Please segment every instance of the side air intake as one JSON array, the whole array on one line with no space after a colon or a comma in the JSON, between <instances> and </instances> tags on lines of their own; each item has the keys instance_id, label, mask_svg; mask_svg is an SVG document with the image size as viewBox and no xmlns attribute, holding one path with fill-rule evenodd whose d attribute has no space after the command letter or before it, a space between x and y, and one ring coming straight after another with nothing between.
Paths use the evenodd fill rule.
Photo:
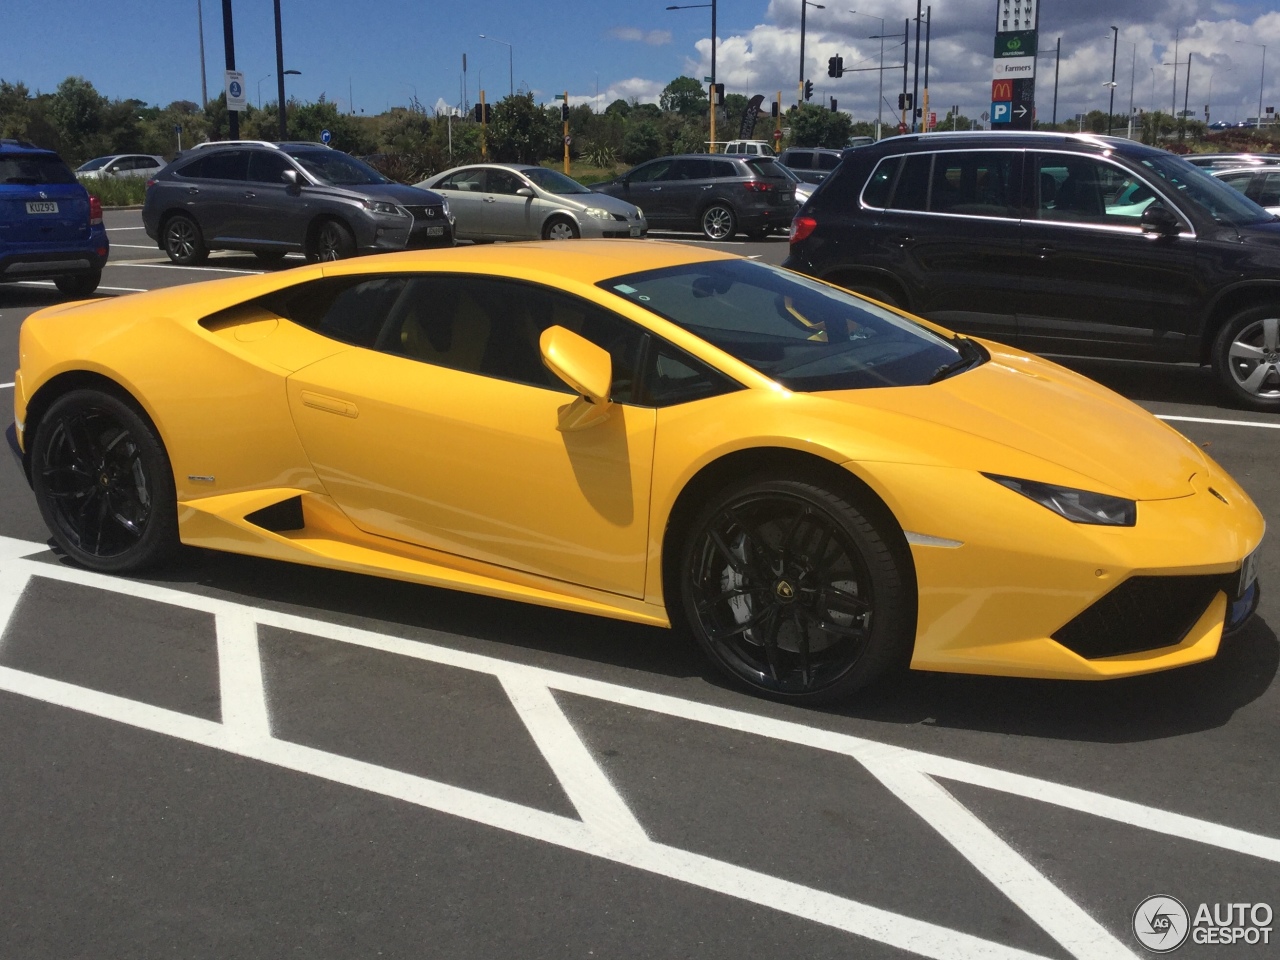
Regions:
<instances>
[{"instance_id":1,"label":"side air intake","mask_svg":"<svg viewBox=\"0 0 1280 960\"><path fill-rule=\"evenodd\" d=\"M248 522L270 531L279 533L304 529L305 523L300 496L294 496L249 514L244 518Z\"/></svg>"}]
</instances>

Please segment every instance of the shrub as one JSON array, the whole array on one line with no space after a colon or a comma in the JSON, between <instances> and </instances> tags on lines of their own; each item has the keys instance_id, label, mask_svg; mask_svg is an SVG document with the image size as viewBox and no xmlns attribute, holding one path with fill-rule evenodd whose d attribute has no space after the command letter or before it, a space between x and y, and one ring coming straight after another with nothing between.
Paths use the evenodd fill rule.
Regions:
<instances>
[{"instance_id":1,"label":"shrub","mask_svg":"<svg viewBox=\"0 0 1280 960\"><path fill-rule=\"evenodd\" d=\"M78 181L84 185L90 194L98 197L103 207L112 207L141 205L145 199L146 177L131 177L115 179L109 178L102 179L83 177Z\"/></svg>"}]
</instances>

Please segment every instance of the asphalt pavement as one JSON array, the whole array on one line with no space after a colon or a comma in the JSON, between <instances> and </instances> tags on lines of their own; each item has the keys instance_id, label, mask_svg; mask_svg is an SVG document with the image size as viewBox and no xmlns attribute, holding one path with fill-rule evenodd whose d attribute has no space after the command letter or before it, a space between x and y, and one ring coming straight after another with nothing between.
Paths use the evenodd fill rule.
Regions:
<instances>
[{"instance_id":1,"label":"asphalt pavement","mask_svg":"<svg viewBox=\"0 0 1280 960\"><path fill-rule=\"evenodd\" d=\"M6 459L0 482L0 958L518 958L1145 957L1132 929L1134 913L1147 897L1164 893L1189 907L1263 903L1280 910L1280 753L1277 749L1280 547L1274 532L1262 545L1260 614L1208 664L1119 682L1071 683L913 673L890 679L840 710L800 709L764 702L725 687L688 643L666 631L389 581L191 549L149 580L93 576L57 558L18 465ZM1200 444L1240 481L1269 519L1280 517L1280 417L1223 408L1207 371L1167 365L1072 360L1071 365L1136 400ZM263 270L250 255L215 254L204 268L174 268L145 236L136 211L107 211L112 254L100 291L108 296ZM14 369L21 319L61 297L49 284L0 285L0 369ZM1274 929L1267 945L1185 943L1178 956L1217 958L1276 956ZM715 246L780 264L788 245L779 238Z\"/></svg>"}]
</instances>

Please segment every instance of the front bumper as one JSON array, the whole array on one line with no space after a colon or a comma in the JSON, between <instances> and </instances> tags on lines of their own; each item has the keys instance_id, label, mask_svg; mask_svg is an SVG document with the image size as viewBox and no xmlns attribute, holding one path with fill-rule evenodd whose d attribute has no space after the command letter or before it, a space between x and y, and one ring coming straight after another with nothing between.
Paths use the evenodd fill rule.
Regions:
<instances>
[{"instance_id":1,"label":"front bumper","mask_svg":"<svg viewBox=\"0 0 1280 960\"><path fill-rule=\"evenodd\" d=\"M365 216L358 230L358 240L361 252L378 253L406 250L453 246L455 241L455 223L453 218L444 216L440 207L408 207L410 216L394 216L370 214Z\"/></svg>"}]
</instances>

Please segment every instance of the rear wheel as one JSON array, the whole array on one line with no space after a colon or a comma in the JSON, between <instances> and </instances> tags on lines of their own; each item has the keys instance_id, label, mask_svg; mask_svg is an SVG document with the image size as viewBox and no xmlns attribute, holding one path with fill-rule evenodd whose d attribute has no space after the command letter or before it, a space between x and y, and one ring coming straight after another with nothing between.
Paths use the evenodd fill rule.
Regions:
<instances>
[{"instance_id":1,"label":"rear wheel","mask_svg":"<svg viewBox=\"0 0 1280 960\"><path fill-rule=\"evenodd\" d=\"M1227 322L1219 332L1213 347L1213 367L1223 389L1236 405L1262 411L1280 411L1280 308L1264 305L1240 311Z\"/></svg>"},{"instance_id":2,"label":"rear wheel","mask_svg":"<svg viewBox=\"0 0 1280 960\"><path fill-rule=\"evenodd\" d=\"M836 701L870 682L910 652L914 629L907 576L881 528L848 499L818 485L796 481L759 479L734 486L712 500L699 516L684 547L680 569L681 603L698 643L720 670L738 683L773 699L810 702Z\"/></svg>"},{"instance_id":3,"label":"rear wheel","mask_svg":"<svg viewBox=\"0 0 1280 960\"><path fill-rule=\"evenodd\" d=\"M702 231L707 239L719 241L731 239L737 230L737 222L735 212L725 203L714 203L704 210L701 219L701 225Z\"/></svg>"},{"instance_id":4,"label":"rear wheel","mask_svg":"<svg viewBox=\"0 0 1280 960\"><path fill-rule=\"evenodd\" d=\"M197 223L185 214L175 214L167 221L163 230L163 241L165 252L173 263L182 266L198 265L208 258L208 250L204 243L201 231Z\"/></svg>"},{"instance_id":5,"label":"rear wheel","mask_svg":"<svg viewBox=\"0 0 1280 960\"><path fill-rule=\"evenodd\" d=\"M356 242L351 230L344 224L336 220L326 220L316 228L311 247L309 259L313 261L333 261L353 257L356 252Z\"/></svg>"},{"instance_id":6,"label":"rear wheel","mask_svg":"<svg viewBox=\"0 0 1280 960\"><path fill-rule=\"evenodd\" d=\"M110 393L82 388L58 398L39 422L31 451L31 481L41 513L59 547L73 560L89 569L111 573L130 572L157 563L178 547L176 496L168 457L152 426L129 404Z\"/></svg>"},{"instance_id":7,"label":"rear wheel","mask_svg":"<svg viewBox=\"0 0 1280 960\"><path fill-rule=\"evenodd\" d=\"M577 239L580 235L577 225L566 217L554 217L548 221L543 230L543 239L550 240L560 240Z\"/></svg>"},{"instance_id":8,"label":"rear wheel","mask_svg":"<svg viewBox=\"0 0 1280 960\"><path fill-rule=\"evenodd\" d=\"M86 297L92 294L97 288L101 279L101 271L96 271L92 273L58 278L54 281L57 288L61 292L74 297Z\"/></svg>"}]
</instances>

